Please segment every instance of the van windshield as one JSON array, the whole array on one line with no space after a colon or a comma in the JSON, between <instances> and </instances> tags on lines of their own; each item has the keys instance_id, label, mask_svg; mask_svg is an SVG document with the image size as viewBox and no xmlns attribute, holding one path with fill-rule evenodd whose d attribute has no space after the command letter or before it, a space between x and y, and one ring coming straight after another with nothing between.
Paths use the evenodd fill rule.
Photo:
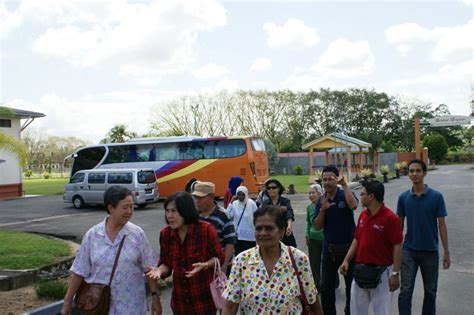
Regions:
<instances>
[{"instance_id":1,"label":"van windshield","mask_svg":"<svg viewBox=\"0 0 474 315\"><path fill-rule=\"evenodd\" d=\"M152 183L156 181L156 179L154 171L150 171L152 170L148 171L139 171L138 174L138 182L141 184L148 184Z\"/></svg>"}]
</instances>

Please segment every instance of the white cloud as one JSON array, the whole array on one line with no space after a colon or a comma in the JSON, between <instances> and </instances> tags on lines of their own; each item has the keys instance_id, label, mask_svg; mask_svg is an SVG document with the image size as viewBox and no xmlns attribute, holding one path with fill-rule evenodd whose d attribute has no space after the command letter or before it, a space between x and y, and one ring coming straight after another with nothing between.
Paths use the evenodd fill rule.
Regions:
<instances>
[{"instance_id":1,"label":"white cloud","mask_svg":"<svg viewBox=\"0 0 474 315\"><path fill-rule=\"evenodd\" d=\"M294 18L290 18L281 26L271 22L268 22L263 25L263 29L266 31L268 36L267 43L270 48L285 48L297 50L301 50L310 47L315 46L320 40L317 30L306 25L303 21Z\"/></svg>"},{"instance_id":2,"label":"white cloud","mask_svg":"<svg viewBox=\"0 0 474 315\"><path fill-rule=\"evenodd\" d=\"M312 70L326 77L345 78L355 77L368 75L374 72L375 68L375 58L370 48L368 41L350 41L342 38L334 41L330 44L328 48L321 56L318 62L311 67Z\"/></svg>"},{"instance_id":3,"label":"white cloud","mask_svg":"<svg viewBox=\"0 0 474 315\"><path fill-rule=\"evenodd\" d=\"M148 132L150 124L149 118L156 108L156 104L161 104L178 95L180 91L172 92L164 92L157 94L147 91L133 91L129 92L119 91L114 91L101 95L87 95L75 99L71 99L55 94L48 94L43 96L37 101L31 102L19 99L8 101L9 106L22 109L45 113L45 117L36 119L31 126L43 129L48 135L65 136L73 136L96 143L100 141L113 126L121 123L125 124L133 131L140 135Z\"/></svg>"},{"instance_id":4,"label":"white cloud","mask_svg":"<svg viewBox=\"0 0 474 315\"><path fill-rule=\"evenodd\" d=\"M474 42L471 35L474 34L474 21L472 18L467 24L450 27L436 27L432 29L425 28L415 23L405 23L390 27L385 32L385 36L388 43L395 45L398 51L404 56L407 52L407 46L410 50L416 44L422 42L434 42L435 46L431 53L432 60L439 62L446 62L472 55L474 48Z\"/></svg>"},{"instance_id":5,"label":"white cloud","mask_svg":"<svg viewBox=\"0 0 474 315\"><path fill-rule=\"evenodd\" d=\"M197 69L196 69L192 72L194 77L199 80L212 80L220 78L230 74L230 71L226 68L222 66L214 64L215 63L209 63Z\"/></svg>"},{"instance_id":6,"label":"white cloud","mask_svg":"<svg viewBox=\"0 0 474 315\"><path fill-rule=\"evenodd\" d=\"M250 66L250 71L257 72L266 72L271 70L272 68L272 64L270 60L266 58L256 58L252 63L251 68Z\"/></svg>"},{"instance_id":7,"label":"white cloud","mask_svg":"<svg viewBox=\"0 0 474 315\"><path fill-rule=\"evenodd\" d=\"M226 24L226 10L217 0L198 0L194 1L178 0L173 1L155 0L149 3L129 3L124 0L97 3L85 1L50 0L40 1L26 0L13 12L1 10L7 15L10 26L5 34L23 23L37 23L39 34L33 44L33 51L48 57L59 58L77 67L107 68L116 71L122 76L135 77L145 82L156 81L160 76L184 71L194 60L194 47L198 34Z\"/></svg>"},{"instance_id":8,"label":"white cloud","mask_svg":"<svg viewBox=\"0 0 474 315\"><path fill-rule=\"evenodd\" d=\"M443 103L447 104L453 114L469 114L469 107L471 91L471 85L473 81L474 65L474 60L470 59L459 63L445 65L434 71L407 78L397 80L389 84L390 88L401 93L416 95L429 101L436 105Z\"/></svg>"}]
</instances>

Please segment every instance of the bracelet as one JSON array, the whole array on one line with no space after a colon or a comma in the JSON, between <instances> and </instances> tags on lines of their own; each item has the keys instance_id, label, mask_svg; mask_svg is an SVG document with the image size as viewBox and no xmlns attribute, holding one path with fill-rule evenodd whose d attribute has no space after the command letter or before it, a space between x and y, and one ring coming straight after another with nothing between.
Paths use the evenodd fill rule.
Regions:
<instances>
[{"instance_id":1,"label":"bracelet","mask_svg":"<svg viewBox=\"0 0 474 315\"><path fill-rule=\"evenodd\" d=\"M156 296L154 295L160 296L160 292L158 291L152 291L151 294L151 296Z\"/></svg>"}]
</instances>

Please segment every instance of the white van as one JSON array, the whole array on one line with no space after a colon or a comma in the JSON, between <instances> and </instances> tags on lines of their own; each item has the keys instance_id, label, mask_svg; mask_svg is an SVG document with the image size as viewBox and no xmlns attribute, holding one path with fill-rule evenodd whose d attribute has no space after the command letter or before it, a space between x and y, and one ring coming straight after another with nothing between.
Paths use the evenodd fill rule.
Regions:
<instances>
[{"instance_id":1,"label":"white van","mask_svg":"<svg viewBox=\"0 0 474 315\"><path fill-rule=\"evenodd\" d=\"M133 193L134 203L139 207L144 207L149 203L157 202L159 198L158 185L157 185L155 172L151 169L93 169L91 170L83 170L78 172L71 177L69 183L65 185L65 191L63 197L64 202L68 203L72 203L75 208L79 209L83 207L87 204L104 204L104 193L110 186L117 185L128 188Z\"/></svg>"}]
</instances>

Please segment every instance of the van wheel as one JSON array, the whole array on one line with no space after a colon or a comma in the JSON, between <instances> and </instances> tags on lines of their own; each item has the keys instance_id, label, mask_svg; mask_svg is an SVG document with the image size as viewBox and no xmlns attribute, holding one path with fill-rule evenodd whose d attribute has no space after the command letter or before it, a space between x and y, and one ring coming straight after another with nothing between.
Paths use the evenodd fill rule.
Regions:
<instances>
[{"instance_id":1,"label":"van wheel","mask_svg":"<svg viewBox=\"0 0 474 315\"><path fill-rule=\"evenodd\" d=\"M81 198L83 197L78 196L74 196L72 200L72 201L74 208L79 209L83 208L85 204L83 199Z\"/></svg>"},{"instance_id":2,"label":"van wheel","mask_svg":"<svg viewBox=\"0 0 474 315\"><path fill-rule=\"evenodd\" d=\"M145 208L147 204L145 203L143 204L139 204L137 207L140 209L144 209Z\"/></svg>"}]
</instances>

